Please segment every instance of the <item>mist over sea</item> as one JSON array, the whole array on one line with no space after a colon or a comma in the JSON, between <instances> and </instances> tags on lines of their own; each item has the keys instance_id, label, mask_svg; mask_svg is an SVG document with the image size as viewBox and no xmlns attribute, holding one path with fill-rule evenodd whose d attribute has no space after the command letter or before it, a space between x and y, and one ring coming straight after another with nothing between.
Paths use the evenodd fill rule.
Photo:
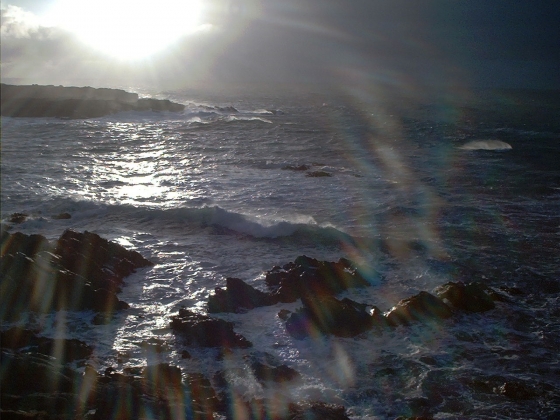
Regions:
<instances>
[{"instance_id":1,"label":"mist over sea","mask_svg":"<svg viewBox=\"0 0 560 420\"><path fill-rule=\"evenodd\" d=\"M211 349L192 349L191 359L182 359L168 324L181 306L205 313L208 296L229 277L239 277L257 289L265 290L264 272L303 255L331 262L346 257L360 264L371 286L339 295L389 311L400 300L462 277L485 283L504 297L491 312L458 316L437 325L413 325L379 333L371 331L352 338L326 337L297 340L289 335L277 312L302 306L299 302L254 309L242 314L212 314L236 323L236 331L254 343L254 351L269 353L303 375L300 381L271 389L262 385L247 372L241 352L232 361L239 370L235 390L248 399L280 395L287 400L319 400L344 405L352 419L384 419L424 412L440 418L508 419L513 418L557 418L560 410L560 300L560 117L557 95L525 91L484 94L467 106L399 101L366 103L347 96L321 93L204 94L192 91L140 92L187 105L183 113L127 112L96 119L2 118L1 221L10 232L39 233L54 241L67 229L90 231L138 252L156 264L127 278L120 298L132 306L106 325L93 325L93 312L27 316L26 325L43 328L52 337L77 338L95 346L94 360L99 370L164 361L210 378L223 366ZM507 382L535 391L529 399L516 398L500 389ZM9 216L17 211L30 215L22 224L9 223ZM164 345L157 353L140 344L154 340ZM51 218L69 212L71 219Z\"/></svg>"}]
</instances>

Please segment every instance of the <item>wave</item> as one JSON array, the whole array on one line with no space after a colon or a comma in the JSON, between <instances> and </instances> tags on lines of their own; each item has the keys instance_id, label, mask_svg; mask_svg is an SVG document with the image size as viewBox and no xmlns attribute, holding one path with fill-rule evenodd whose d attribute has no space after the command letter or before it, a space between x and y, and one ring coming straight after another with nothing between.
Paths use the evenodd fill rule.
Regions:
<instances>
[{"instance_id":1,"label":"wave","mask_svg":"<svg viewBox=\"0 0 560 420\"><path fill-rule=\"evenodd\" d=\"M466 150L509 150L513 147L508 143L498 140L489 139L487 140L477 140L471 141L459 147L459 149Z\"/></svg>"},{"instance_id":2,"label":"wave","mask_svg":"<svg viewBox=\"0 0 560 420\"><path fill-rule=\"evenodd\" d=\"M105 204L85 200L59 199L41 203L33 209L22 209L25 213L29 215L28 220L21 225L37 222L68 224L78 229L80 224L86 223L90 219L101 219L109 220L131 227L136 224L143 227L147 225L154 225L159 229L165 229L167 225L175 229L178 222L194 228L205 229L210 227L217 228L223 233L239 234L259 239L266 238L272 239L286 237L322 239L329 242L336 241L352 242L356 240L345 232L330 224L319 224L310 216L295 215L291 218L278 219L256 216L225 209L217 205L211 205L199 202L191 207L165 208L138 207L128 204ZM70 213L71 219L59 221L51 217L62 213ZM3 222L8 222L10 215L3 214Z\"/></svg>"}]
</instances>

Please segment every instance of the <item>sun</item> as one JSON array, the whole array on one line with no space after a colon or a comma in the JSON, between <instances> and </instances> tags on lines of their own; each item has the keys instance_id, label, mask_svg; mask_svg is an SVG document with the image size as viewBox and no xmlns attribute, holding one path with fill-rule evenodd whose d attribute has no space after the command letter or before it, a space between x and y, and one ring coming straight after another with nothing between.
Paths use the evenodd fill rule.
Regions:
<instances>
[{"instance_id":1,"label":"sun","mask_svg":"<svg viewBox=\"0 0 560 420\"><path fill-rule=\"evenodd\" d=\"M184 35L195 32L201 24L201 9L200 0L159 0L155 1L137 0L58 0L49 13L49 20L54 24L74 33L84 42L97 50L122 60L131 60L142 59L164 49Z\"/></svg>"}]
</instances>

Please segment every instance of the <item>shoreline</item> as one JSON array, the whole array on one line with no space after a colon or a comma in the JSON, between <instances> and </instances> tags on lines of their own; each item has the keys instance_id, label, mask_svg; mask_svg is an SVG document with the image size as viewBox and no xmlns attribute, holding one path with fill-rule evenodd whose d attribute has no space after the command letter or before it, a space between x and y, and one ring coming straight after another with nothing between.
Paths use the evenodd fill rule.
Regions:
<instances>
[{"instance_id":1,"label":"shoreline","mask_svg":"<svg viewBox=\"0 0 560 420\"><path fill-rule=\"evenodd\" d=\"M165 100L146 98L139 98L137 94L118 89L82 87L70 87L47 85L13 85L1 84L1 110L0 115L12 117L49 117L73 119L80 119L95 118L126 111L152 111L159 112L163 111L180 112L184 110L184 105Z\"/></svg>"}]
</instances>

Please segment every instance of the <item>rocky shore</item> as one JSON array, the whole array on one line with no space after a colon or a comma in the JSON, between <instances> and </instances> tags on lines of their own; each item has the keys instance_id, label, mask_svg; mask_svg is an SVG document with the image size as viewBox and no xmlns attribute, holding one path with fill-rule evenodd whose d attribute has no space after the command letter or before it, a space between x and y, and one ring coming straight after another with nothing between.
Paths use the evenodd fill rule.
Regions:
<instances>
[{"instance_id":1,"label":"rocky shore","mask_svg":"<svg viewBox=\"0 0 560 420\"><path fill-rule=\"evenodd\" d=\"M97 312L94 322L109 323L117 311L127 311L128 305L117 297L125 278L137 269L154 265L137 253L92 233L66 230L57 241L51 242L41 235L28 235L3 231L1 235L1 319L4 326L0 337L2 362L0 415L2 419L132 419L159 418L213 419L215 415L228 419L325 419L336 420L349 418L344 407L317 401L292 402L263 399L247 401L229 386L238 373L225 362L237 351L254 377L265 387L271 388L300 381L302 376L293 368L279 362L273 355L255 350L252 342L235 331L235 324L213 316L219 312L245 313L259 307L300 301L302 306L294 311L280 310L277 316L284 321L287 332L296 340L320 336L354 337L371 330L380 335L395 328L408 328L410 324L442 325L449 320L495 309L495 301L508 302L517 290L499 291L477 282L450 281L430 293L423 291L399 302L385 314L374 305L336 296L347 289L370 287L355 263L343 258L336 262L320 261L303 255L281 267L274 267L266 273L266 291L257 290L240 279L228 277L225 288L217 288L208 298L206 315L182 307L168 322L176 340L165 345L176 346L181 358L191 358L190 351L198 347L217 349L217 359L223 361L223 368L210 378L198 373L187 373L169 363L159 363L98 371L90 361L96 344L72 339L56 339L45 336L43 331L26 327L26 317L31 313L46 313L63 310ZM551 392L519 382L497 380L496 384L478 384L516 400L531 400ZM426 392L437 401L440 390ZM432 400L418 400L417 404L434 405ZM432 418L415 415L409 418Z\"/></svg>"},{"instance_id":2,"label":"rocky shore","mask_svg":"<svg viewBox=\"0 0 560 420\"><path fill-rule=\"evenodd\" d=\"M137 94L118 89L82 87L45 86L37 85L13 85L1 84L1 115L13 117L52 117L73 119L94 118L125 111L166 111L179 112L184 109L184 105L165 100L161 100L149 98L139 98Z\"/></svg>"}]
</instances>

